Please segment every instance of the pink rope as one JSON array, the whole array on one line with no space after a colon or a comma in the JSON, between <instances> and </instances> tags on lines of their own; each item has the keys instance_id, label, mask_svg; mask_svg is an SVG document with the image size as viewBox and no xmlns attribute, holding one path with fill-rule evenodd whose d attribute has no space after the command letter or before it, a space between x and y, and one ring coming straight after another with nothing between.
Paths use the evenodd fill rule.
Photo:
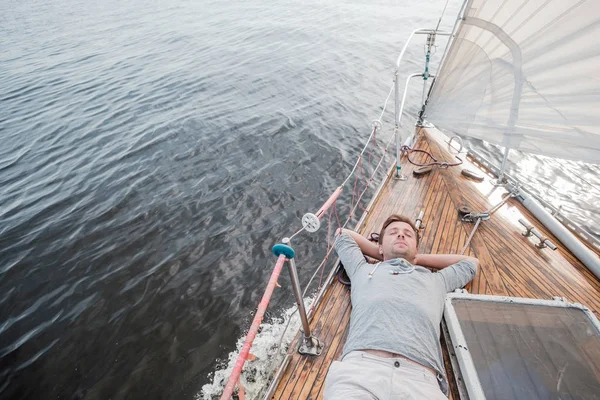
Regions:
<instances>
[{"instance_id":1,"label":"pink rope","mask_svg":"<svg viewBox=\"0 0 600 400\"><path fill-rule=\"evenodd\" d=\"M258 332L259 328L264 316L269 302L286 259L285 255L280 255L278 258L269 281L262 298L251 326L246 337L240 353L238 357L220 400L229 400L233 393L235 386L238 381L242 371L243 366L247 359L254 339Z\"/></svg>"}]
</instances>

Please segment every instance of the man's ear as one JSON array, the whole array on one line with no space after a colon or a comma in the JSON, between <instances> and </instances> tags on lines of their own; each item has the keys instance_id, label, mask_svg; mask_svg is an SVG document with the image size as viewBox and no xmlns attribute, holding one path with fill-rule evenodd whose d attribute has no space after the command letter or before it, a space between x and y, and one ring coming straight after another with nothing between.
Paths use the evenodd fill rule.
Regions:
<instances>
[{"instance_id":1,"label":"man's ear","mask_svg":"<svg viewBox=\"0 0 600 400\"><path fill-rule=\"evenodd\" d=\"M382 245L378 245L379 253L381 255L383 255L383 252Z\"/></svg>"}]
</instances>

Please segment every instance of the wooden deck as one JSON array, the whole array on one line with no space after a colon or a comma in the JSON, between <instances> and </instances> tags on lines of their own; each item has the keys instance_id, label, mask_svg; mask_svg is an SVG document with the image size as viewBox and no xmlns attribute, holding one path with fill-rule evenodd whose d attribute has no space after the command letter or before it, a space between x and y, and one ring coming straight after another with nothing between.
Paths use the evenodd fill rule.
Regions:
<instances>
[{"instance_id":1,"label":"wooden deck","mask_svg":"<svg viewBox=\"0 0 600 400\"><path fill-rule=\"evenodd\" d=\"M474 236L466 253L480 259L480 266L477 276L466 288L473 293L549 299L553 296L563 296L570 301L584 304L600 317L600 281L589 271L515 199L511 199L488 219L482 223ZM425 211L423 229L419 252L435 254L460 252L474 225L459 221L457 209L464 204L474 211L483 212L498 204L506 190L492 186L489 178L478 184L459 174L464 167L473 170L480 168L470 160L466 160L462 166L445 169L435 168L430 174L417 178L412 175L413 166L405 160L403 170L410 178L406 181L397 181L390 176L372 207L360 231L366 236L369 232L378 232L383 221L392 213L400 213L415 219L421 209ZM316 311L311 323L314 334L326 344L320 357L301 356L292 350L290 361L272 397L278 399L322 399L324 380L331 362L340 358L347 334L351 309L349 289L334 280ZM440 160L452 161L442 135L434 130L422 130L414 147L430 151ZM518 223L518 218L525 218L560 248L556 251L535 248L534 239L522 236L523 227ZM416 162L425 162L426 154L414 154L410 157Z\"/></svg>"}]
</instances>

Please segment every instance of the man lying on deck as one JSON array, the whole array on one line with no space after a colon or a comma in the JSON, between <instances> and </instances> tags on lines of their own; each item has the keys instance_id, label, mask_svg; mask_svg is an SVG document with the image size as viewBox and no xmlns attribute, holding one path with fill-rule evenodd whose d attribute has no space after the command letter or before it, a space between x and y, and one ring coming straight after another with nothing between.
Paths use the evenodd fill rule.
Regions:
<instances>
[{"instance_id":1,"label":"man lying on deck","mask_svg":"<svg viewBox=\"0 0 600 400\"><path fill-rule=\"evenodd\" d=\"M378 244L374 244L359 234L345 229L338 231L335 248L351 282L351 296L352 308L349 331L341 360L331 363L325 382L324 399L447 399L448 385L444 370L440 341L440 327L446 294L464 286L475 276L479 262L476 258L458 255L435 255L417 254L418 233L410 219L399 215L392 215L383 223ZM370 264L365 260L364 255L383 261L376 264ZM439 270L435 274L422 266Z\"/></svg>"}]
</instances>

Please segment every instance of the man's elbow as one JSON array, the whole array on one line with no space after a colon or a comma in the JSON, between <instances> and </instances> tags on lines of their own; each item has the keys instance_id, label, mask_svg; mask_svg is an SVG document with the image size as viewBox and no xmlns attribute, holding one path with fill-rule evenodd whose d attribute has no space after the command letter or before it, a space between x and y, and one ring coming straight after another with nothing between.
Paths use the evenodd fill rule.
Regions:
<instances>
[{"instance_id":1,"label":"man's elbow","mask_svg":"<svg viewBox=\"0 0 600 400\"><path fill-rule=\"evenodd\" d=\"M477 272L477 271L479 268L480 263L478 258L472 257L471 258L470 256L466 258L473 264L474 268L473 274L475 275Z\"/></svg>"}]
</instances>

